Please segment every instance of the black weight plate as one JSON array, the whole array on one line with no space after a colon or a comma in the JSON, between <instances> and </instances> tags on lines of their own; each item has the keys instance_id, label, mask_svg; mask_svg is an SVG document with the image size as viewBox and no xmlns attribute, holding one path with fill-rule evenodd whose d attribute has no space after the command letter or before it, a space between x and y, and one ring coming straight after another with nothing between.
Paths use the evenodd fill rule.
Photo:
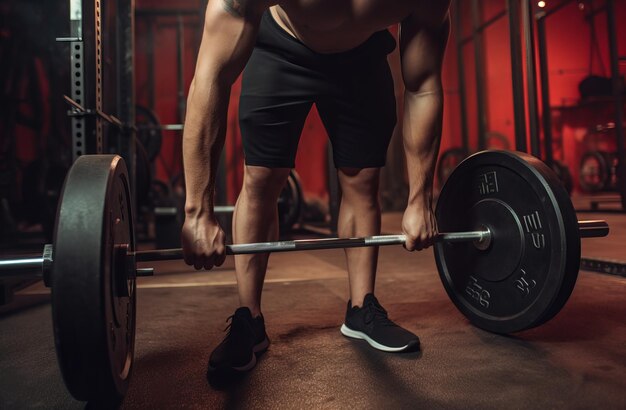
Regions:
<instances>
[{"instance_id":1,"label":"black weight plate","mask_svg":"<svg viewBox=\"0 0 626 410\"><path fill-rule=\"evenodd\" d=\"M499 333L511 333L537 326L555 315L569 298L577 277L580 255L580 241L576 215L567 193L554 173L542 162L526 154L506 151L486 151L471 156L459 165L450 176L440 194L436 212L440 232L464 231L489 228L493 236L491 246L485 250L480 250L472 243L436 243L435 254L440 276L448 294L459 310L475 325L489 331Z\"/></svg>"},{"instance_id":2,"label":"black weight plate","mask_svg":"<svg viewBox=\"0 0 626 410\"><path fill-rule=\"evenodd\" d=\"M303 196L299 177L295 170L291 170L287 179L286 183L279 196L278 203L279 228L281 233L285 233L291 229L299 220L301 215L302 210Z\"/></svg>"},{"instance_id":3,"label":"black weight plate","mask_svg":"<svg viewBox=\"0 0 626 410\"><path fill-rule=\"evenodd\" d=\"M134 277L128 277L124 259L118 251L126 243L131 251L135 249L131 204L127 169L121 157L112 155L80 156L68 173L62 193L55 232L54 259L52 270L52 306L54 330L58 361L68 390L77 399L91 402L113 404L120 402L127 389L132 369L135 328L135 312L136 298Z\"/></svg>"}]
</instances>

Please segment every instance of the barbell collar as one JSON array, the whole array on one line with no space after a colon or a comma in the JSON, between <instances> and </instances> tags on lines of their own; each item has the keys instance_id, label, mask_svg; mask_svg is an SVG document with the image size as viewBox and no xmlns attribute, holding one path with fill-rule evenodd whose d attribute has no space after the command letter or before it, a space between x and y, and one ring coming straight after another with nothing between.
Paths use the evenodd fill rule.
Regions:
<instances>
[{"instance_id":1,"label":"barbell collar","mask_svg":"<svg viewBox=\"0 0 626 410\"><path fill-rule=\"evenodd\" d=\"M52 244L46 244L44 247L42 257L41 273L42 273L44 283L46 287L51 287L51 275L53 261L54 249Z\"/></svg>"}]
</instances>

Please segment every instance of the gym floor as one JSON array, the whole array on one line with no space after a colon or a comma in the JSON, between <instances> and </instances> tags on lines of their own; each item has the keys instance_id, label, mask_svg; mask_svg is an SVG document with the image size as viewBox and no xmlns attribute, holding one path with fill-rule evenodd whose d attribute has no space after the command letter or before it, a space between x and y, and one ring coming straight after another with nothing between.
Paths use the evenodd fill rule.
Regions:
<instances>
[{"instance_id":1,"label":"gym floor","mask_svg":"<svg viewBox=\"0 0 626 410\"><path fill-rule=\"evenodd\" d=\"M421 353L389 354L373 350L363 342L346 339L339 332L345 309L347 289L343 250L273 254L264 291L264 313L272 345L252 372L237 380L208 382L205 377L206 363L211 350L222 338L226 319L237 305L232 258L221 268L209 273L192 272L181 262L154 263L157 275L139 280L137 324L134 373L123 409L187 408L479 408L510 409L581 408L626 409L626 278L582 271L570 300L556 318L541 327L510 336L492 335L473 326L456 310L440 283L431 250L409 254L398 246L381 248L377 294L391 318L418 334L423 342ZM86 407L66 393L56 362L47 290L36 283L15 296L31 306L0 315L0 409L38 408L75 409ZM583 256L624 260L626 241L626 214L580 214L579 219L606 219L611 227L610 237L583 240ZM401 213L384 214L383 232L399 232Z\"/></svg>"}]
</instances>

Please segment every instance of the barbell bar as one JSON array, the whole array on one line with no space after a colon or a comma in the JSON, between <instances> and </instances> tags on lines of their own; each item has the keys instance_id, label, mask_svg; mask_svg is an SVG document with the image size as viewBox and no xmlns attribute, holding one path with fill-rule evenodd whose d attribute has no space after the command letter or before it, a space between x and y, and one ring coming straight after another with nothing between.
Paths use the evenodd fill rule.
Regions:
<instances>
[{"instance_id":1,"label":"barbell bar","mask_svg":"<svg viewBox=\"0 0 626 410\"><path fill-rule=\"evenodd\" d=\"M404 245L406 241L406 235L379 235L375 236L350 238L337 238L294 240L226 245L226 255L233 255L320 250L379 246ZM0 260L0 272L4 272L4 276L11 276L12 272L28 270L42 270L45 264L52 264L52 244L47 244L45 250L46 256L31 255L18 258ZM483 250L487 249L492 238L492 232L488 229L474 231L439 233L434 237L434 242L450 243L473 242L477 248ZM147 262L183 259L183 252L182 248L134 251L127 256L134 257L136 262ZM602 237L607 236L609 232L609 226L605 220L579 220L578 227L581 238ZM222 212L228 212L228 209L218 209ZM220 208L232 208L229 206L223 206Z\"/></svg>"},{"instance_id":2,"label":"barbell bar","mask_svg":"<svg viewBox=\"0 0 626 410\"><path fill-rule=\"evenodd\" d=\"M226 255L232 255L269 253L296 251L311 251L315 250L349 248L379 246L404 245L406 241L406 235L380 235L375 236L352 238L335 238L268 242L226 245ZM478 249L483 250L487 249L492 238L492 232L488 229L472 231L437 233L433 242L450 243L473 242ZM137 262L144 262L183 259L183 252L181 248L175 249L147 250L133 252ZM578 224L580 236L586 238L607 236L609 232L609 225L603 220L580 220Z\"/></svg>"}]
</instances>

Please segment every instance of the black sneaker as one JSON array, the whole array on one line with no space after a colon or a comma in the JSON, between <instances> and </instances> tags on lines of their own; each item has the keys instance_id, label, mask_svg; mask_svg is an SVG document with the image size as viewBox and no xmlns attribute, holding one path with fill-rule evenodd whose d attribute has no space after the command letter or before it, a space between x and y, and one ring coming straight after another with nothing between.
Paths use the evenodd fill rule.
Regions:
<instances>
[{"instance_id":1,"label":"black sneaker","mask_svg":"<svg viewBox=\"0 0 626 410\"><path fill-rule=\"evenodd\" d=\"M345 336L364 340L376 349L388 352L399 352L411 350L418 350L420 345L419 339L416 335L392 322L388 317L386 310L382 307L374 295L370 293L365 296L362 307L352 307L349 300L345 321L341 328L341 333Z\"/></svg>"},{"instance_id":2,"label":"black sneaker","mask_svg":"<svg viewBox=\"0 0 626 410\"><path fill-rule=\"evenodd\" d=\"M220 371L224 371L245 372L250 370L255 366L257 358L256 354L264 352L268 347L270 343L265 330L263 315L253 319L249 308L245 307L241 307L236 310L234 314L227 319L230 323L226 329L228 333L222 342L215 348L210 357L208 368L209 373Z\"/></svg>"}]
</instances>

